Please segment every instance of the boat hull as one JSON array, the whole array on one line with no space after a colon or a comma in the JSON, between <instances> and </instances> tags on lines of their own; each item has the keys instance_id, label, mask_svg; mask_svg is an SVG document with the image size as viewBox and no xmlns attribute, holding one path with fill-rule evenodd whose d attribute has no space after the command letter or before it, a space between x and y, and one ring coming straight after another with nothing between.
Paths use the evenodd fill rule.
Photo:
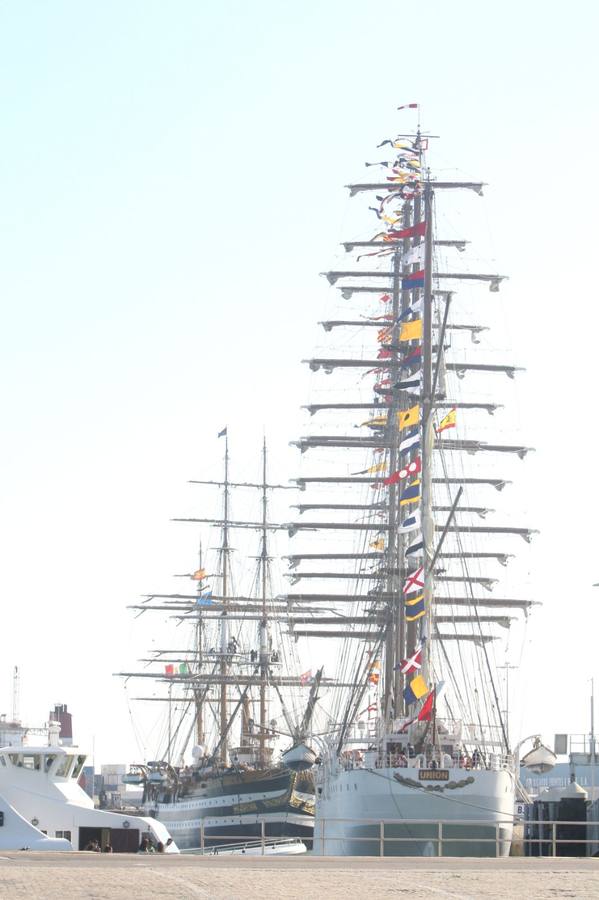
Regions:
<instances>
[{"instance_id":1,"label":"boat hull","mask_svg":"<svg viewBox=\"0 0 599 900\"><path fill-rule=\"evenodd\" d=\"M274 770L270 772L255 772L206 779L172 802L153 801L146 811L163 823L180 849L192 849L259 839L263 836L267 838L299 837L311 848L314 824L314 798L296 791L296 774L287 770Z\"/></svg>"},{"instance_id":2,"label":"boat hull","mask_svg":"<svg viewBox=\"0 0 599 900\"><path fill-rule=\"evenodd\" d=\"M418 770L382 768L374 770L358 768L331 772L318 780L313 855L458 856L492 857L509 855L512 835L512 822L515 792L513 774L508 770L497 771L450 769L446 781L424 785L418 782Z\"/></svg>"}]
</instances>

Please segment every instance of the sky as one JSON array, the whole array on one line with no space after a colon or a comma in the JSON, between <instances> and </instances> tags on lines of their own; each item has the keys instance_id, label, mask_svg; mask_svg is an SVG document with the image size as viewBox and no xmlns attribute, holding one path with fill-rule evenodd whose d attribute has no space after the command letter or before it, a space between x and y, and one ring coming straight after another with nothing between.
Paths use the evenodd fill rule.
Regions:
<instances>
[{"instance_id":1,"label":"sky","mask_svg":"<svg viewBox=\"0 0 599 900\"><path fill-rule=\"evenodd\" d=\"M439 137L428 158L434 170L487 182L481 209L487 261L510 276L501 300L511 360L527 369L518 384L516 415L524 442L534 447L516 490L530 526L541 530L526 558L526 586L542 604L531 619L518 673L518 734L588 731L590 678L599 678L595 649L599 603L596 513L598 507L596 365L599 318L594 263L597 198L596 9L592 4L431 2L420 8L355 2L142 2L25 2L0 2L0 382L0 589L4 613L0 630L0 711L12 712L12 667L20 669L20 718L40 724L56 701L69 704L77 738L101 762L130 761L152 746L155 710L141 711L135 728L121 680L112 673L130 670L165 623L136 619L128 608L145 593L177 589L171 575L190 570L197 551L198 531L169 521L172 517L211 514L187 479L217 477L222 449L215 435L227 423L237 476L256 478L263 433L267 434L274 477L286 481L297 472L297 453L288 443L304 432L310 376L301 362L323 341L316 325L333 301L320 272L332 266L354 215L344 185L361 176L379 141L414 123L397 105L419 101L423 127Z\"/></svg>"}]
</instances>

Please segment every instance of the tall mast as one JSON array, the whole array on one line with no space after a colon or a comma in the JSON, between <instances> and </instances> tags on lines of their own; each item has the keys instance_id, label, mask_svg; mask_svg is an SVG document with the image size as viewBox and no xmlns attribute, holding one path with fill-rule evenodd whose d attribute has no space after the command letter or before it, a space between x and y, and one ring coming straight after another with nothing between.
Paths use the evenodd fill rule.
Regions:
<instances>
[{"instance_id":1,"label":"tall mast","mask_svg":"<svg viewBox=\"0 0 599 900\"><path fill-rule=\"evenodd\" d=\"M396 715L396 696L394 699L394 668L396 652L396 642L403 629L401 624L402 615L398 600L391 605L385 641L385 664L382 712L386 721L393 710ZM396 565L398 546L397 515L399 506L397 485L391 484L389 488L388 501L388 525L389 529L386 539L386 550L387 570L386 589L390 597L399 598L397 571ZM393 281L392 308L393 320L392 343L396 348L398 344L399 330L401 269L401 253L398 249L393 256ZM390 443L389 452L389 472L396 471L398 459L398 444L397 416L399 405L396 392L393 392L387 420L387 431ZM393 354L397 358L397 350Z\"/></svg>"},{"instance_id":2,"label":"tall mast","mask_svg":"<svg viewBox=\"0 0 599 900\"><path fill-rule=\"evenodd\" d=\"M262 455L263 459L262 476L262 542L260 563L261 567L261 584L262 618L260 624L260 646L259 650L260 678L259 751L259 762L260 766L265 766L265 750L267 734L267 687L269 656L269 642L267 608L267 584L268 564L267 527L267 456L266 439L264 438Z\"/></svg>"},{"instance_id":3,"label":"tall mast","mask_svg":"<svg viewBox=\"0 0 599 900\"><path fill-rule=\"evenodd\" d=\"M432 463L434 440L433 416L434 402L432 395L432 311L433 291L432 287L433 259L432 209L433 193L430 179L426 179L424 186L424 219L426 223L425 240L425 249L423 315L423 364L422 387L422 469L421 474L422 510L421 514L424 549L424 601L426 613L424 632L426 639L422 667L423 678L428 681L430 662L430 639L432 631L433 574L432 570L433 540L435 529L432 510Z\"/></svg>"},{"instance_id":4,"label":"tall mast","mask_svg":"<svg viewBox=\"0 0 599 900\"><path fill-rule=\"evenodd\" d=\"M202 696L200 690L194 691L196 715L196 744L204 746L205 741L203 707L204 706ZM201 610L197 616L195 628L195 652L197 672L200 673L202 669L203 637L203 620ZM202 543L200 542L198 557L198 569L202 573L203 560ZM203 579L199 579L197 590L198 598L201 594Z\"/></svg>"},{"instance_id":5,"label":"tall mast","mask_svg":"<svg viewBox=\"0 0 599 900\"><path fill-rule=\"evenodd\" d=\"M527 609L530 601L476 595L477 585L488 592L495 581L469 570L468 560L489 559L505 565L510 553L463 549L462 535L518 535L529 541L531 529L473 524L462 515L487 515L487 507L459 504L464 485L489 485L501 491L508 481L453 471L455 452L474 454L515 453L523 459L529 448L447 436L441 432L456 426L456 409L480 409L492 413L501 404L459 400L446 395L445 372L463 375L470 372L501 373L513 378L518 368L445 357L445 351L460 350L460 340L445 342L445 335L478 334L485 326L449 321L451 291L444 287L446 281L486 282L494 294L504 275L447 271L433 258L435 246L464 249L465 240L433 240L433 202L438 191L471 190L481 195L483 183L467 181L433 181L422 171L423 153L429 142L419 131L381 142L403 152L393 162L367 163L386 167L385 175L376 181L347 185L351 195L374 192L379 206L371 206L383 229L370 240L344 243L347 252L365 246L373 249L356 257L384 257L387 264L322 272L344 299L379 294L385 310L361 317L351 314L321 323L328 333L334 328L363 326L377 330L378 350L369 355L361 348L304 360L314 372L376 375L372 402L331 402L306 406L311 415L322 410L373 411L372 417L353 427L368 426L369 432L319 431L292 442L303 452L319 448L377 454L368 468L345 475L321 475L293 479L302 491L317 484L343 491L339 504L326 499L297 504L300 520L287 524L289 535L317 533L359 534L358 552L301 552L288 557L293 585L305 579L309 587L281 598L294 606L294 636L332 638L367 641L372 655L381 653L380 661L357 656L344 648L338 659L344 673L353 665L351 692L332 707L340 728L334 733L334 747L341 749L349 730L362 715L363 695L375 683L381 700L379 736L389 728L390 718L415 713L438 673L432 670L432 639L451 668L445 645L451 641L473 644L475 661L490 719L499 719L507 746L487 644L498 637L482 630L482 625L509 628L510 616L496 614L498 610ZM309 588L325 579L356 581L357 591L343 588L337 594ZM375 491L373 502L356 502L347 492L366 484ZM479 697L467 698L456 688L458 706L474 706L480 721ZM433 506L433 486L444 484L450 496ZM331 571L303 566L310 561L340 561ZM443 477L433 477L433 454L441 455ZM445 416L437 434L434 421L436 409L452 410ZM449 512L445 525L435 525L433 514ZM417 726L413 732L429 739L429 726ZM445 314L437 324L436 301ZM460 486L451 503L447 504L454 486ZM493 610L494 616L480 615L480 610ZM310 630L295 629L295 624L312 626ZM486 675L479 664L481 655L485 659ZM447 700L448 716L456 716ZM448 568L459 560L459 571ZM320 616L318 604L328 605ZM403 675L399 663L406 655ZM382 667L380 680L374 663ZM308 616L304 603L313 605Z\"/></svg>"},{"instance_id":6,"label":"tall mast","mask_svg":"<svg viewBox=\"0 0 599 900\"><path fill-rule=\"evenodd\" d=\"M223 608L221 630L220 663L220 672L222 679L220 690L220 729L219 737L220 743L220 759L224 764L227 760L227 741L226 737L228 728L227 691L226 677L228 673L228 659L227 654L229 641L227 623L227 617L229 577L229 466L228 434L225 428L225 440L223 510L222 541L221 550L222 584Z\"/></svg>"}]
</instances>

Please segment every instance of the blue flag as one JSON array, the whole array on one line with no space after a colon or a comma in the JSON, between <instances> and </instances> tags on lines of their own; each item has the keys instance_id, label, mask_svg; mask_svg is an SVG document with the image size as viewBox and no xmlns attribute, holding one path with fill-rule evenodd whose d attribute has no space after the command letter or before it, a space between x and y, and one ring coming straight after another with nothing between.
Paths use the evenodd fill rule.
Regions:
<instances>
[{"instance_id":1,"label":"blue flag","mask_svg":"<svg viewBox=\"0 0 599 900\"><path fill-rule=\"evenodd\" d=\"M400 505L405 505L409 503L417 502L420 498L420 480L410 485L408 485L400 495Z\"/></svg>"},{"instance_id":2,"label":"blue flag","mask_svg":"<svg viewBox=\"0 0 599 900\"><path fill-rule=\"evenodd\" d=\"M424 543L421 536L409 545L405 551L405 556L417 556L422 554L424 549Z\"/></svg>"},{"instance_id":3,"label":"blue flag","mask_svg":"<svg viewBox=\"0 0 599 900\"><path fill-rule=\"evenodd\" d=\"M399 528L399 532L403 534L409 533L412 531L421 529L421 519L420 510L416 508L410 515L403 519Z\"/></svg>"},{"instance_id":4,"label":"blue flag","mask_svg":"<svg viewBox=\"0 0 599 900\"><path fill-rule=\"evenodd\" d=\"M416 597L405 602L405 618L407 622L413 622L425 615L425 606L424 595L421 594Z\"/></svg>"},{"instance_id":5,"label":"blue flag","mask_svg":"<svg viewBox=\"0 0 599 900\"><path fill-rule=\"evenodd\" d=\"M401 290L409 290L417 288L424 288L424 270L420 270L410 274L402 279L401 286Z\"/></svg>"},{"instance_id":6,"label":"blue flag","mask_svg":"<svg viewBox=\"0 0 599 900\"><path fill-rule=\"evenodd\" d=\"M403 454L420 446L420 429L417 427L407 432L400 442L398 450L399 454Z\"/></svg>"}]
</instances>

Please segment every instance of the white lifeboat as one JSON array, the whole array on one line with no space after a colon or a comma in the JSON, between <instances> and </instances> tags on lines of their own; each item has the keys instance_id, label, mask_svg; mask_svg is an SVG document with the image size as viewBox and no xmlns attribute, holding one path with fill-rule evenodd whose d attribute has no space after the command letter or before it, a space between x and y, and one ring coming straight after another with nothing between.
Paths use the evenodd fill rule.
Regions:
<instances>
[{"instance_id":1,"label":"white lifeboat","mask_svg":"<svg viewBox=\"0 0 599 900\"><path fill-rule=\"evenodd\" d=\"M293 771L304 771L310 768L314 765L316 758L316 753L304 743L300 743L290 748L282 754L282 760L285 766Z\"/></svg>"},{"instance_id":2,"label":"white lifeboat","mask_svg":"<svg viewBox=\"0 0 599 900\"><path fill-rule=\"evenodd\" d=\"M557 757L555 753L547 747L541 743L540 738L535 737L533 747L521 760L521 765L535 774L542 774L551 770L555 765L557 761Z\"/></svg>"}]
</instances>

